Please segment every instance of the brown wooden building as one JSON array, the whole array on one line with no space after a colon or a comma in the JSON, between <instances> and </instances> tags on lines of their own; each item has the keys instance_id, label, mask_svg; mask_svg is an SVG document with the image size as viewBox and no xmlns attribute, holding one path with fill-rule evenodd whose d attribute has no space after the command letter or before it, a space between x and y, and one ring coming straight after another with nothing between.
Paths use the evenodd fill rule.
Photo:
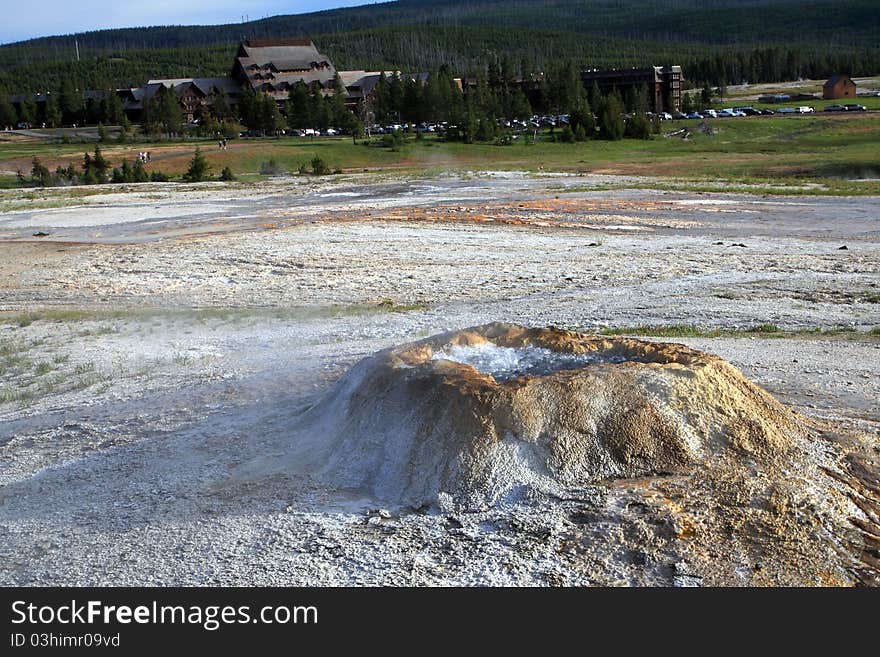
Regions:
<instances>
[{"instance_id":1,"label":"brown wooden building","mask_svg":"<svg viewBox=\"0 0 880 657\"><path fill-rule=\"evenodd\" d=\"M835 75L828 79L823 85L823 99L844 99L856 97L856 83L847 75Z\"/></svg>"},{"instance_id":2,"label":"brown wooden building","mask_svg":"<svg viewBox=\"0 0 880 657\"><path fill-rule=\"evenodd\" d=\"M336 70L330 58L320 53L314 43L310 39L294 38L292 39L252 39L242 42L237 52L231 75L242 86L248 85L252 90L272 95L279 102L285 102L292 87L300 81L310 86L316 83L327 93L332 92L336 74Z\"/></svg>"},{"instance_id":3,"label":"brown wooden building","mask_svg":"<svg viewBox=\"0 0 880 657\"><path fill-rule=\"evenodd\" d=\"M680 66L654 66L643 68L600 70L594 69L581 72L581 79L586 89L590 90L595 82L603 93L607 93L616 88L622 94L627 90L644 86L648 92L648 110L654 112L679 110L681 106L681 95L682 73Z\"/></svg>"}]
</instances>

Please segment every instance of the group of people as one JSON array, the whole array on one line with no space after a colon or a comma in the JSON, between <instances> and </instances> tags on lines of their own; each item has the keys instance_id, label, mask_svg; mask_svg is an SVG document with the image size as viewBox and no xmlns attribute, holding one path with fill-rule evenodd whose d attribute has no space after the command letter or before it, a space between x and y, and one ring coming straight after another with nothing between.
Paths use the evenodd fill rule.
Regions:
<instances>
[{"instance_id":1,"label":"group of people","mask_svg":"<svg viewBox=\"0 0 880 657\"><path fill-rule=\"evenodd\" d=\"M222 150L226 150L227 148L227 140L228 139L224 138L218 141L218 148Z\"/></svg>"},{"instance_id":2,"label":"group of people","mask_svg":"<svg viewBox=\"0 0 880 657\"><path fill-rule=\"evenodd\" d=\"M139 152L138 155L138 161L142 163L148 163L151 161L151 157L150 152Z\"/></svg>"}]
</instances>

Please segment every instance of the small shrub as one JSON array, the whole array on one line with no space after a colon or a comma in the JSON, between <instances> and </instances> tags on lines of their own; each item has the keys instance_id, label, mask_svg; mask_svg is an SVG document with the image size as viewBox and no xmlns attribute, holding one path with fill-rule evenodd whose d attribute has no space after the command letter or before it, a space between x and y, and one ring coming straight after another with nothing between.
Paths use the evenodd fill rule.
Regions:
<instances>
[{"instance_id":1,"label":"small shrub","mask_svg":"<svg viewBox=\"0 0 880 657\"><path fill-rule=\"evenodd\" d=\"M316 176L322 176L330 174L330 169L324 160L317 156L311 160L312 174Z\"/></svg>"},{"instance_id":2,"label":"small shrub","mask_svg":"<svg viewBox=\"0 0 880 657\"><path fill-rule=\"evenodd\" d=\"M223 181L234 181L237 179L229 166L225 166L221 172L219 180Z\"/></svg>"},{"instance_id":3,"label":"small shrub","mask_svg":"<svg viewBox=\"0 0 880 657\"><path fill-rule=\"evenodd\" d=\"M52 176L48 168L40 162L39 158L33 157L32 164L31 176L34 184L40 186L48 186L53 184Z\"/></svg>"},{"instance_id":4,"label":"small shrub","mask_svg":"<svg viewBox=\"0 0 880 657\"><path fill-rule=\"evenodd\" d=\"M131 182L138 182L136 183L148 182L152 179L146 170L142 162L138 160L134 164L131 171Z\"/></svg>"},{"instance_id":5,"label":"small shrub","mask_svg":"<svg viewBox=\"0 0 880 657\"><path fill-rule=\"evenodd\" d=\"M273 156L270 159L261 163L260 168L260 175L281 175L285 172L278 162Z\"/></svg>"},{"instance_id":6,"label":"small shrub","mask_svg":"<svg viewBox=\"0 0 880 657\"><path fill-rule=\"evenodd\" d=\"M395 132L383 135L379 142L382 147L387 148L394 152L399 152L402 146L405 142L405 136L399 131L393 131Z\"/></svg>"}]
</instances>

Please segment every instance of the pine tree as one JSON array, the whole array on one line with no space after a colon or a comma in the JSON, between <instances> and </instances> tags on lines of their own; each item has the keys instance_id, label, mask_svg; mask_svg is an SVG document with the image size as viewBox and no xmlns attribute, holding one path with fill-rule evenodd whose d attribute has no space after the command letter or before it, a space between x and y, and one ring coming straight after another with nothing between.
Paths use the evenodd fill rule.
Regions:
<instances>
[{"instance_id":1,"label":"pine tree","mask_svg":"<svg viewBox=\"0 0 880 657\"><path fill-rule=\"evenodd\" d=\"M207 160L198 147L197 147L192 159L188 170L184 175L184 180L188 182L201 182L208 179L210 171L210 166Z\"/></svg>"},{"instance_id":2,"label":"pine tree","mask_svg":"<svg viewBox=\"0 0 880 657\"><path fill-rule=\"evenodd\" d=\"M71 79L66 78L61 87L59 103L64 123L69 124L83 124L85 107L83 99L82 92L76 87Z\"/></svg>"},{"instance_id":3,"label":"pine tree","mask_svg":"<svg viewBox=\"0 0 880 657\"><path fill-rule=\"evenodd\" d=\"M0 129L4 129L6 127L14 127L17 118L15 110L5 90L0 89Z\"/></svg>"},{"instance_id":4,"label":"pine tree","mask_svg":"<svg viewBox=\"0 0 880 657\"><path fill-rule=\"evenodd\" d=\"M241 120L248 128L253 130L257 129L257 125L259 116L258 105L258 96L249 85L246 85L240 97L238 109Z\"/></svg>"},{"instance_id":5,"label":"pine tree","mask_svg":"<svg viewBox=\"0 0 880 657\"><path fill-rule=\"evenodd\" d=\"M495 132L496 124L494 119L483 117L479 119L475 137L475 141L491 141L495 136Z\"/></svg>"},{"instance_id":6,"label":"pine tree","mask_svg":"<svg viewBox=\"0 0 880 657\"><path fill-rule=\"evenodd\" d=\"M31 95L27 94L23 100L19 105L19 121L22 123L32 123L36 121L37 113L36 103Z\"/></svg>"},{"instance_id":7,"label":"pine tree","mask_svg":"<svg viewBox=\"0 0 880 657\"><path fill-rule=\"evenodd\" d=\"M271 95L265 94L260 94L260 110L259 129L263 130L266 134L274 134L281 129L282 121L282 117L277 105L276 100Z\"/></svg>"},{"instance_id":8,"label":"pine tree","mask_svg":"<svg viewBox=\"0 0 880 657\"><path fill-rule=\"evenodd\" d=\"M584 99L579 106L574 109L570 115L569 122L577 137L580 132L586 138L595 134L596 123L591 110L590 104Z\"/></svg>"},{"instance_id":9,"label":"pine tree","mask_svg":"<svg viewBox=\"0 0 880 657\"><path fill-rule=\"evenodd\" d=\"M623 137L625 128L622 116L623 110L623 103L617 90L615 89L603 99L599 112L599 125L600 131L599 135L602 139L611 140L618 140Z\"/></svg>"},{"instance_id":10,"label":"pine tree","mask_svg":"<svg viewBox=\"0 0 880 657\"><path fill-rule=\"evenodd\" d=\"M389 112L395 121L401 121L403 113L404 107L405 92L403 82L398 74L394 74L389 81L388 92L388 106Z\"/></svg>"},{"instance_id":11,"label":"pine tree","mask_svg":"<svg viewBox=\"0 0 880 657\"><path fill-rule=\"evenodd\" d=\"M97 181L99 182L105 182L107 173L109 169L109 165L103 155L99 146L95 147L94 157L92 158L90 168L93 172Z\"/></svg>"},{"instance_id":12,"label":"pine tree","mask_svg":"<svg viewBox=\"0 0 880 657\"><path fill-rule=\"evenodd\" d=\"M150 181L150 176L147 172L143 164L140 160L136 160L132 168L131 175L132 181L137 183L148 182Z\"/></svg>"},{"instance_id":13,"label":"pine tree","mask_svg":"<svg viewBox=\"0 0 880 657\"><path fill-rule=\"evenodd\" d=\"M340 76L337 74L334 80L334 91L330 103L331 121L334 127L345 129L349 129L351 125L351 118L354 118L352 114L348 109L345 104L347 93L345 86Z\"/></svg>"},{"instance_id":14,"label":"pine tree","mask_svg":"<svg viewBox=\"0 0 880 657\"><path fill-rule=\"evenodd\" d=\"M390 111L389 84L385 73L381 72L373 91L373 99L372 108L377 122L384 125L388 122Z\"/></svg>"},{"instance_id":15,"label":"pine tree","mask_svg":"<svg viewBox=\"0 0 880 657\"><path fill-rule=\"evenodd\" d=\"M45 116L46 124L50 127L61 127L63 119L57 98L52 94L48 94L45 106Z\"/></svg>"},{"instance_id":16,"label":"pine tree","mask_svg":"<svg viewBox=\"0 0 880 657\"><path fill-rule=\"evenodd\" d=\"M146 121L154 131L158 130L166 134L169 138L180 131L183 118L181 107L174 90L161 86L147 104L147 112Z\"/></svg>"},{"instance_id":17,"label":"pine tree","mask_svg":"<svg viewBox=\"0 0 880 657\"><path fill-rule=\"evenodd\" d=\"M312 117L313 127L319 130L326 130L329 126L331 118L331 110L324 98L323 91L319 83L315 83L312 88L309 104L311 117Z\"/></svg>"},{"instance_id":18,"label":"pine tree","mask_svg":"<svg viewBox=\"0 0 880 657\"><path fill-rule=\"evenodd\" d=\"M404 88L402 113L402 117L405 121L416 123L424 121L425 117L423 91L423 85L417 80L410 77L405 81Z\"/></svg>"},{"instance_id":19,"label":"pine tree","mask_svg":"<svg viewBox=\"0 0 880 657\"><path fill-rule=\"evenodd\" d=\"M291 129L305 129L314 127L311 114L311 106L309 89L304 82L299 81L290 89L287 115L288 113L288 124Z\"/></svg>"},{"instance_id":20,"label":"pine tree","mask_svg":"<svg viewBox=\"0 0 880 657\"><path fill-rule=\"evenodd\" d=\"M100 121L109 125L119 125L122 121L124 114L121 101L112 89L106 92L100 102Z\"/></svg>"},{"instance_id":21,"label":"pine tree","mask_svg":"<svg viewBox=\"0 0 880 657\"><path fill-rule=\"evenodd\" d=\"M231 113L228 97L224 90L215 87L211 92L210 101L211 112L214 117L219 120L222 121L228 118Z\"/></svg>"},{"instance_id":22,"label":"pine tree","mask_svg":"<svg viewBox=\"0 0 880 657\"><path fill-rule=\"evenodd\" d=\"M51 172L42 164L38 158L34 157L32 161L32 169L31 171L32 181L39 186L49 186L52 182Z\"/></svg>"},{"instance_id":23,"label":"pine tree","mask_svg":"<svg viewBox=\"0 0 880 657\"><path fill-rule=\"evenodd\" d=\"M517 88L511 92L508 113L508 118L515 119L527 119L533 115L533 111L528 99L521 89Z\"/></svg>"},{"instance_id":24,"label":"pine tree","mask_svg":"<svg viewBox=\"0 0 880 657\"><path fill-rule=\"evenodd\" d=\"M700 109L708 109L711 105L711 98L712 94L708 84L700 91Z\"/></svg>"},{"instance_id":25,"label":"pine tree","mask_svg":"<svg viewBox=\"0 0 880 657\"><path fill-rule=\"evenodd\" d=\"M465 119L461 137L465 143L471 143L475 140L478 127L477 118L472 104L468 103L465 115Z\"/></svg>"},{"instance_id":26,"label":"pine tree","mask_svg":"<svg viewBox=\"0 0 880 657\"><path fill-rule=\"evenodd\" d=\"M114 172L119 170L122 182L133 182L134 179L132 169L127 160L123 160L122 164L120 169L115 169ZM140 163L139 159L136 163Z\"/></svg>"},{"instance_id":27,"label":"pine tree","mask_svg":"<svg viewBox=\"0 0 880 657\"><path fill-rule=\"evenodd\" d=\"M681 113L687 114L694 111L694 107L692 99L691 94L687 93L683 93L681 99Z\"/></svg>"}]
</instances>

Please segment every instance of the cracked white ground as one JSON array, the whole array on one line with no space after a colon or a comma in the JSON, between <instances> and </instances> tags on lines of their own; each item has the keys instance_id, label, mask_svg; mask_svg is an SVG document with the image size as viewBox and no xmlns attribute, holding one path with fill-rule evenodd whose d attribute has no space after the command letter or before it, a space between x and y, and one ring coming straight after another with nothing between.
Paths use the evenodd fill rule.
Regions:
<instances>
[{"instance_id":1,"label":"cracked white ground","mask_svg":"<svg viewBox=\"0 0 880 657\"><path fill-rule=\"evenodd\" d=\"M244 584L674 584L685 580L753 584L752 554L725 555L735 566L722 574L687 572L687 537L654 529L618 485L587 487L565 500L541 498L473 514L439 508L381 510L369 499L295 476L248 477L247 463L284 452L292 419L318 397L355 361L379 349L439 332L495 321L593 331L605 327L680 324L731 330L768 323L790 331L845 326L856 332L769 337L741 336L668 338L718 354L794 409L865 432L877 452L880 417L880 338L869 331L880 324L880 198L772 197L617 189L583 190L592 185L625 184L621 179L488 174L407 181L348 178L327 185L277 181L254 187L191 186L181 193L164 184L91 198L48 209L15 206L0 217L0 435L0 583L8 585ZM520 209L516 224L467 219L493 203ZM405 217L409 207L434 212L431 221Z\"/></svg>"}]
</instances>

